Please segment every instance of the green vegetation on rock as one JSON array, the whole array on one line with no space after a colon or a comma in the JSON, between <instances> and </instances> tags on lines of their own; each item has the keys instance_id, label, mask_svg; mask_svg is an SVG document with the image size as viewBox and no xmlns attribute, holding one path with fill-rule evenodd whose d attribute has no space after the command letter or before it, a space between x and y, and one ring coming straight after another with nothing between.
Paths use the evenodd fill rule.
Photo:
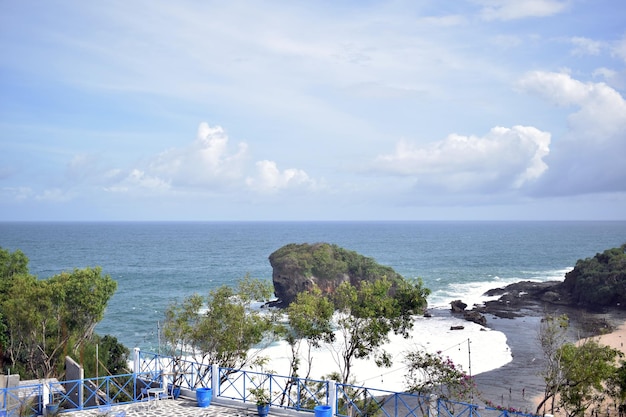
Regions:
<instances>
[{"instance_id":1,"label":"green vegetation on rock","mask_svg":"<svg viewBox=\"0 0 626 417\"><path fill-rule=\"evenodd\" d=\"M606 250L602 253L598 253L592 258L577 261L574 269L567 274L562 286L569 293L572 303L582 306L617 306L626 307L626 243L619 247Z\"/></svg>"},{"instance_id":2,"label":"green vegetation on rock","mask_svg":"<svg viewBox=\"0 0 626 417\"><path fill-rule=\"evenodd\" d=\"M309 277L314 276L320 279L333 280L345 274L361 277L365 280L372 281L384 276L391 280L403 278L390 267L378 264L374 259L340 247L335 244L324 243L308 244L297 244L293 243L284 246L271 254L272 260L282 263L286 268L298 270L305 276Z\"/></svg>"},{"instance_id":3,"label":"green vegetation on rock","mask_svg":"<svg viewBox=\"0 0 626 417\"><path fill-rule=\"evenodd\" d=\"M345 282L358 287L363 282L371 283L378 280L385 279L391 282L390 294L394 295L406 282L403 277L390 267L379 264L373 259L330 243L300 244L291 243L282 247L270 255L269 259L273 269L272 275L275 294L279 300L277 305L285 307L295 300L296 296L301 292L310 291L315 287L319 288L324 296L332 294Z\"/></svg>"}]
</instances>

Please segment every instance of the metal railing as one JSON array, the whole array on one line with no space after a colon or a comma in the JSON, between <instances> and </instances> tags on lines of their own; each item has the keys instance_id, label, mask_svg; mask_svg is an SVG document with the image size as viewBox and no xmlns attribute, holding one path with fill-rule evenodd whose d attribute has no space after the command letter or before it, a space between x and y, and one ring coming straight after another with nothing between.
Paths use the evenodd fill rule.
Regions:
<instances>
[{"instance_id":1,"label":"metal railing","mask_svg":"<svg viewBox=\"0 0 626 417\"><path fill-rule=\"evenodd\" d=\"M42 413L42 405L41 401L43 390L42 384L34 384L32 385L24 385L5 388L0 391L1 400L0 409L7 416L14 417L25 415L37 415Z\"/></svg>"},{"instance_id":2,"label":"metal railing","mask_svg":"<svg viewBox=\"0 0 626 417\"><path fill-rule=\"evenodd\" d=\"M306 379L237 369L224 368L135 350L134 373L69 381L49 382L38 384L0 389L0 417L3 410L6 416L41 415L49 403L59 407L60 412L65 412L132 403L147 400L147 389L155 387L168 387L174 382L189 393L201 387L212 388L212 397L254 404L256 400L252 390L260 388L266 390L271 406L290 410L311 412L319 405L330 405L334 416L357 417L379 416L384 417L535 417L530 414L460 402L455 402L431 396L389 391L367 387L336 383L335 381Z\"/></svg>"},{"instance_id":3,"label":"metal railing","mask_svg":"<svg viewBox=\"0 0 626 417\"><path fill-rule=\"evenodd\" d=\"M251 390L259 389L266 389L269 400L269 405L288 409L312 411L315 406L328 403L329 395L329 381L306 379L250 371L225 368L220 368L218 397L242 401L243 403L256 401Z\"/></svg>"}]
</instances>

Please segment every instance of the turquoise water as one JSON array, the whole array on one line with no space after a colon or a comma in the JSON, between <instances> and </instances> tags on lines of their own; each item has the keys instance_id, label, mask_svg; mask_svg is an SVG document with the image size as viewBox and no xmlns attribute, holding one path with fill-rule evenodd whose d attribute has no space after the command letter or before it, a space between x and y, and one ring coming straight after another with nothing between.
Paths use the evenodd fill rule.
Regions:
<instances>
[{"instance_id":1,"label":"turquoise water","mask_svg":"<svg viewBox=\"0 0 626 417\"><path fill-rule=\"evenodd\" d=\"M390 266L407 278L421 277L432 292L429 302L435 306L444 306L453 299L478 300L484 290L525 279L543 280L560 279L573 267L577 259L590 257L603 250L626 243L626 222L283 222L67 223L6 223L0 223L0 247L11 250L20 249L30 258L30 272L44 279L62 271L91 266L101 266L104 273L118 281L118 290L110 302L104 319L96 329L98 333L114 335L127 346L154 349L157 344L158 325L168 304L196 292L203 294L218 285L232 283L248 273L253 277L271 280L272 271L267 258L273 251L288 243L330 242L373 258L378 262Z\"/></svg>"}]
</instances>

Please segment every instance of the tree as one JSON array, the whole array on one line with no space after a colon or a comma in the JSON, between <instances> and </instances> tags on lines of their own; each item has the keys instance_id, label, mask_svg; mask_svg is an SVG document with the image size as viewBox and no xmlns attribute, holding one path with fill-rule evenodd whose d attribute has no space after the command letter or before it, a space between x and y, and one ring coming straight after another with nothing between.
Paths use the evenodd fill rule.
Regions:
<instances>
[{"instance_id":1,"label":"tree","mask_svg":"<svg viewBox=\"0 0 626 417\"><path fill-rule=\"evenodd\" d=\"M444 358L440 352L434 353L430 353L424 350L416 350L406 354L405 358L405 362L407 366L407 374L405 375L407 392L416 393L421 395L432 394L436 394L440 397L457 400L467 400L471 399L475 389L474 382L471 376L467 375L460 366L455 365L450 358Z\"/></svg>"},{"instance_id":2,"label":"tree","mask_svg":"<svg viewBox=\"0 0 626 417\"><path fill-rule=\"evenodd\" d=\"M129 373L128 363L129 359L130 351L127 347L120 343L116 337L109 335L102 336L94 334L85 344L80 353L80 363L83 367L85 371L85 377L89 378L98 376L111 375L119 375Z\"/></svg>"},{"instance_id":3,"label":"tree","mask_svg":"<svg viewBox=\"0 0 626 417\"><path fill-rule=\"evenodd\" d=\"M303 341L307 346L306 359L307 367L303 378L308 379L312 366L312 360L311 349L319 347L322 342L331 343L334 339L334 334L332 324L332 318L334 310L332 302L327 298L322 296L320 289L316 287L309 292L300 292L296 298L295 302L291 303L287 309L288 325L286 332L285 338L291 348L292 360L291 358L290 377L297 377L299 368L300 358L300 351Z\"/></svg>"},{"instance_id":4,"label":"tree","mask_svg":"<svg viewBox=\"0 0 626 417\"><path fill-rule=\"evenodd\" d=\"M598 253L592 258L577 261L574 269L566 274L562 287L570 293L573 301L579 305L594 306L613 306L626 303L626 243L617 248L607 249L602 253Z\"/></svg>"},{"instance_id":5,"label":"tree","mask_svg":"<svg viewBox=\"0 0 626 417\"><path fill-rule=\"evenodd\" d=\"M166 311L163 332L169 349L179 361L185 354L193 357L197 363L216 364L225 368L238 369L253 362L259 354L249 356L249 351L255 346L260 344L275 329L273 315L269 312L263 313L251 308L252 301L265 301L272 295L271 286L266 282L252 279L247 275L237 283L237 289L224 285L211 291L205 300L197 294L189 297L181 304L173 303Z\"/></svg>"},{"instance_id":6,"label":"tree","mask_svg":"<svg viewBox=\"0 0 626 417\"><path fill-rule=\"evenodd\" d=\"M4 281L16 275L28 273L28 263L29 261L25 254L19 250L17 250L11 253L7 250L0 247L0 280Z\"/></svg>"},{"instance_id":7,"label":"tree","mask_svg":"<svg viewBox=\"0 0 626 417\"><path fill-rule=\"evenodd\" d=\"M336 344L330 344L336 361L340 369L342 383L348 383L354 359L373 358L377 366L391 366L392 357L382 349L382 345L389 341L389 335L391 331L406 337L413 324L411 316L426 306L426 295L429 291L421 287L421 282L404 284L398 291L401 296L395 298L390 293L392 283L384 278L372 282L362 281L358 288L345 282L338 287L334 295L334 300L337 311L336 327L341 336Z\"/></svg>"},{"instance_id":8,"label":"tree","mask_svg":"<svg viewBox=\"0 0 626 417\"><path fill-rule=\"evenodd\" d=\"M0 247L0 306L2 306L7 298L7 293L11 285L13 277L17 275L28 275L28 259L23 252L17 250L12 253L7 250ZM4 367L4 358L9 342L7 321L0 308L0 366Z\"/></svg>"},{"instance_id":9,"label":"tree","mask_svg":"<svg viewBox=\"0 0 626 417\"><path fill-rule=\"evenodd\" d=\"M617 370L615 363L616 358L622 355L620 351L600 344L592 339L587 339L578 346L570 343L565 344L559 349L561 353L561 368L564 378L564 382L559 388L560 402L569 416L583 416L588 408L599 405L604 401L605 388L608 382L615 377Z\"/></svg>"},{"instance_id":10,"label":"tree","mask_svg":"<svg viewBox=\"0 0 626 417\"><path fill-rule=\"evenodd\" d=\"M46 378L62 375L64 367L64 355L71 353L77 354L80 348L93 334L95 326L102 318L108 301L115 291L118 284L108 276L102 276L101 268L85 268L59 274L45 280L40 280L22 271L12 276L6 286L2 306L2 313L6 320L8 344L5 355L10 359L13 369L20 371L25 378Z\"/></svg>"},{"instance_id":11,"label":"tree","mask_svg":"<svg viewBox=\"0 0 626 417\"><path fill-rule=\"evenodd\" d=\"M567 315L554 316L550 315L546 315L541 321L538 337L538 341L543 352L545 360L545 365L542 374L545 383L544 398L538 405L536 411L538 414L543 407L545 412L545 407L546 403L550 402L549 411L553 414L556 404L556 396L564 382L562 370L561 358L563 352L561 348L567 342L566 335L569 324L569 320Z\"/></svg>"},{"instance_id":12,"label":"tree","mask_svg":"<svg viewBox=\"0 0 626 417\"><path fill-rule=\"evenodd\" d=\"M626 410L626 362L621 359L620 364L613 376L610 380L607 385L608 391L614 400L615 404L619 404L620 415L623 415Z\"/></svg>"}]
</instances>

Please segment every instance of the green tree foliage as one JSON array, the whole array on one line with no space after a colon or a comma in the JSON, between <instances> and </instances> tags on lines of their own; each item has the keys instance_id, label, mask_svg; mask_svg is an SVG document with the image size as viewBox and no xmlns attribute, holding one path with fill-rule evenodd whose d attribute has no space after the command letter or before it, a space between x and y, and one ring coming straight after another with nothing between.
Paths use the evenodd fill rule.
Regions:
<instances>
[{"instance_id":1,"label":"green tree foliage","mask_svg":"<svg viewBox=\"0 0 626 417\"><path fill-rule=\"evenodd\" d=\"M334 295L334 301L337 312L336 327L342 336L338 342L330 345L340 369L342 383L347 383L350 378L352 365L355 359L373 358L377 366L391 366L391 356L382 349L383 344L388 343L390 331L408 338L408 332L412 327L413 323L411 315L425 307L428 291L422 287L420 282L403 285L400 292L402 296L397 298L390 296L391 282L384 278L371 282L363 281L358 288L345 281L339 286Z\"/></svg>"},{"instance_id":2,"label":"green tree foliage","mask_svg":"<svg viewBox=\"0 0 626 417\"><path fill-rule=\"evenodd\" d=\"M615 378L617 371L615 363L617 357L621 355L621 352L608 346L604 346L591 339L587 339L578 346L570 343L561 346L561 370L565 381L559 388L561 406L566 410L568 416L584 416L588 408L598 406L605 400L606 388L608 382Z\"/></svg>"},{"instance_id":3,"label":"green tree foliage","mask_svg":"<svg viewBox=\"0 0 626 417\"><path fill-rule=\"evenodd\" d=\"M25 254L19 250L17 250L12 253L7 250L0 248L0 282L4 283L9 280L14 276L19 275L28 274L28 263L29 261Z\"/></svg>"},{"instance_id":4,"label":"green tree foliage","mask_svg":"<svg viewBox=\"0 0 626 417\"><path fill-rule=\"evenodd\" d=\"M110 375L120 375L129 373L128 362L130 355L130 351L127 347L120 343L116 337L109 335L102 336L95 334L85 343L79 354L80 361L85 371L85 377L90 377Z\"/></svg>"},{"instance_id":5,"label":"green tree foliage","mask_svg":"<svg viewBox=\"0 0 626 417\"><path fill-rule=\"evenodd\" d=\"M406 354L405 361L407 368L407 373L405 374L406 386L408 392L417 393L421 395L434 394L441 398L466 401L471 399L475 391L475 384L471 376L467 375L460 366L454 364L450 358L444 358L440 352L434 353L430 353L424 350L416 350Z\"/></svg>"},{"instance_id":6,"label":"green tree foliage","mask_svg":"<svg viewBox=\"0 0 626 417\"><path fill-rule=\"evenodd\" d=\"M292 354L290 376L297 377L299 369L301 350L302 343L306 343L306 361L307 367L303 378L308 378L312 367L312 348L318 348L321 342L332 342L334 338L332 319L334 307L331 301L327 298L323 296L319 288L314 288L311 292L300 292L296 298L295 302L291 303L287 309L288 327L285 331L285 338L291 348Z\"/></svg>"},{"instance_id":7,"label":"green tree foliage","mask_svg":"<svg viewBox=\"0 0 626 417\"><path fill-rule=\"evenodd\" d=\"M304 276L313 276L323 279L332 280L345 274L360 277L365 280L372 281L385 276L392 281L403 278L391 268L378 264L374 259L360 255L356 252L344 249L334 244L322 243L312 244L297 244L293 243L284 246L273 253L271 257L282 264L288 269L301 271Z\"/></svg>"},{"instance_id":8,"label":"green tree foliage","mask_svg":"<svg viewBox=\"0 0 626 417\"><path fill-rule=\"evenodd\" d=\"M237 289L225 285L210 291L206 299L196 294L185 299L182 304L172 303L166 311L163 333L172 354L179 360L186 355L194 358L197 362L215 364L227 368L238 369L253 362L256 358L248 354L250 349L264 341L264 338L270 336L275 328L273 315L263 314L251 308L251 303L256 300L260 301L269 299L272 293L271 286L267 282L251 279L248 275L238 282Z\"/></svg>"},{"instance_id":9,"label":"green tree foliage","mask_svg":"<svg viewBox=\"0 0 626 417\"><path fill-rule=\"evenodd\" d=\"M64 272L42 281L28 273L28 259L19 250L11 254L0 248L0 275L2 282L0 289L0 310L6 327L4 356L13 370L19 372L23 378L45 378L62 375L65 354L76 355L87 340L91 339L96 324L102 319L107 303L116 290L117 284L108 275L103 277L101 268L76 269L71 272Z\"/></svg>"},{"instance_id":10,"label":"green tree foliage","mask_svg":"<svg viewBox=\"0 0 626 417\"><path fill-rule=\"evenodd\" d=\"M552 315L546 315L541 322L538 337L538 341L544 355L545 360L545 364L541 373L545 383L544 398L538 405L536 412L539 413L542 408L545 414L547 406L551 414L554 413L557 395L564 381L561 359L563 352L562 348L567 342L567 330L569 326L569 320L567 315L554 316Z\"/></svg>"},{"instance_id":11,"label":"green tree foliage","mask_svg":"<svg viewBox=\"0 0 626 417\"><path fill-rule=\"evenodd\" d=\"M574 269L568 273L562 285L571 295L574 302L581 305L604 306L626 305L626 243L620 247L606 250L602 253L598 253L592 258L577 261Z\"/></svg>"},{"instance_id":12,"label":"green tree foliage","mask_svg":"<svg viewBox=\"0 0 626 417\"><path fill-rule=\"evenodd\" d=\"M615 404L619 404L619 409L623 412L626 408L626 362L621 359L620 364L613 376L609 381L607 385L607 390L613 399Z\"/></svg>"}]
</instances>

